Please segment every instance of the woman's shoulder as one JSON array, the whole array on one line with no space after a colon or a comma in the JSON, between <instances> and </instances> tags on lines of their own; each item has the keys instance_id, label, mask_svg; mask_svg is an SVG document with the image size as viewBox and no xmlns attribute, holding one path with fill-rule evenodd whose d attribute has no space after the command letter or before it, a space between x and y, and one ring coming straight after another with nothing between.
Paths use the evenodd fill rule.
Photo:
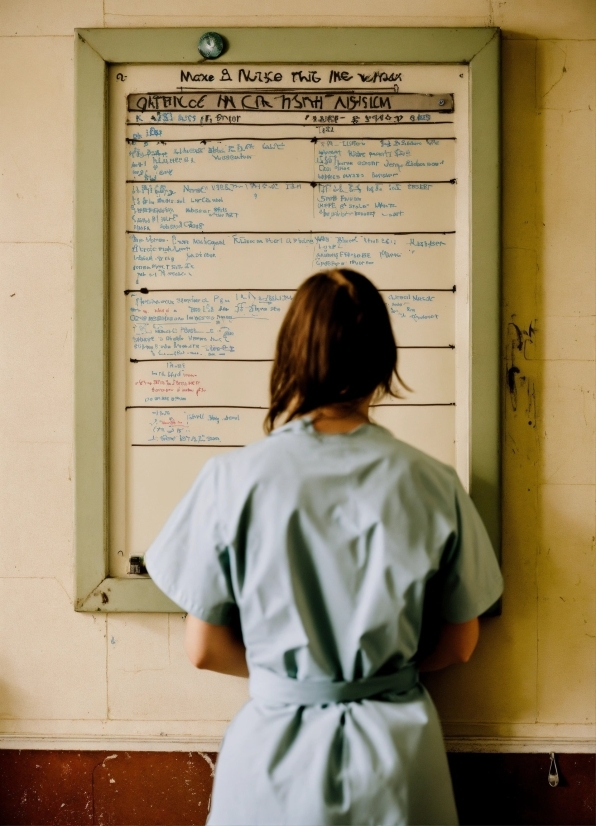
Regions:
<instances>
[{"instance_id":1,"label":"woman's shoulder","mask_svg":"<svg viewBox=\"0 0 596 826\"><path fill-rule=\"evenodd\" d=\"M378 441L391 457L400 473L407 476L414 482L418 482L424 485L435 484L450 491L457 485L458 476L454 468L450 465L434 457L420 448L398 438L386 428L380 426L376 428Z\"/></svg>"},{"instance_id":2,"label":"woman's shoulder","mask_svg":"<svg viewBox=\"0 0 596 826\"><path fill-rule=\"evenodd\" d=\"M209 461L225 476L239 474L253 479L264 474L278 475L288 471L292 473L317 465L345 461L346 467L363 463L376 463L381 461L386 469L429 485L433 480L440 485L452 488L456 483L457 475L453 468L422 450L396 437L386 428L377 424L365 425L347 434L317 434L306 420L295 420L275 430L267 436L242 448L227 452Z\"/></svg>"},{"instance_id":3,"label":"woman's shoulder","mask_svg":"<svg viewBox=\"0 0 596 826\"><path fill-rule=\"evenodd\" d=\"M231 450L214 457L208 460L215 474L224 475L231 473L235 475L242 474L251 476L285 466L292 453L299 450L298 443L299 439L291 438L292 435L297 436L290 428L282 427L263 437L242 447Z\"/></svg>"}]
</instances>

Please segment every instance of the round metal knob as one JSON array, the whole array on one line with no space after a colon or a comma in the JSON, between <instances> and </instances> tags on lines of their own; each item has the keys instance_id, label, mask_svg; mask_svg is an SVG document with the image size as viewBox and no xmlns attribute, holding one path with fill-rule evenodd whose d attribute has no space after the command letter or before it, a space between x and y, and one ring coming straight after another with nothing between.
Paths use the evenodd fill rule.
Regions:
<instances>
[{"instance_id":1,"label":"round metal knob","mask_svg":"<svg viewBox=\"0 0 596 826\"><path fill-rule=\"evenodd\" d=\"M199 38L198 49L201 55L206 59L216 59L222 54L225 48L225 42L223 37L216 32L206 32Z\"/></svg>"}]
</instances>

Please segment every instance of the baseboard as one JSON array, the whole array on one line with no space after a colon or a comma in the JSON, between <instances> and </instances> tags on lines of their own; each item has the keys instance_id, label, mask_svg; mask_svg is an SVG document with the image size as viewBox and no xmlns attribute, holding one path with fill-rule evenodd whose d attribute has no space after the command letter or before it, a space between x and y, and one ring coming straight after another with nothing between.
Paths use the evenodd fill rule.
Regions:
<instances>
[{"instance_id":1,"label":"baseboard","mask_svg":"<svg viewBox=\"0 0 596 826\"><path fill-rule=\"evenodd\" d=\"M153 735L148 734L115 736L111 734L87 734L81 735L46 733L5 733L0 733L0 749L62 750L83 751L142 751L165 752L219 752L221 736L171 735L167 734ZM447 736L445 740L447 751L454 753L558 753L589 754L596 753L596 740L589 738L577 738L565 736L531 737L509 736Z\"/></svg>"},{"instance_id":2,"label":"baseboard","mask_svg":"<svg viewBox=\"0 0 596 826\"><path fill-rule=\"evenodd\" d=\"M549 753L592 754L596 753L596 739L581 739L565 737L538 737L534 738L520 737L486 737L446 736L445 740L446 750L451 753L515 753L519 754L530 753Z\"/></svg>"},{"instance_id":3,"label":"baseboard","mask_svg":"<svg viewBox=\"0 0 596 826\"><path fill-rule=\"evenodd\" d=\"M13 734L1 733L0 738L0 749L37 750L94 751L105 751L182 752L219 752L222 737L208 736L196 737L192 736L146 735L116 737L112 735L83 735L29 734L17 733Z\"/></svg>"}]
</instances>

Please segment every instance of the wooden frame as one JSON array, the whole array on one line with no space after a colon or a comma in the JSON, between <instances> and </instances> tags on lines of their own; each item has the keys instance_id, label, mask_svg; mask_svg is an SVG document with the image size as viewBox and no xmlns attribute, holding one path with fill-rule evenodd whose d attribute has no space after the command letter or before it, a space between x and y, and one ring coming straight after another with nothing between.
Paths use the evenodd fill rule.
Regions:
<instances>
[{"instance_id":1,"label":"wooden frame","mask_svg":"<svg viewBox=\"0 0 596 826\"><path fill-rule=\"evenodd\" d=\"M108 567L108 308L107 298L108 240L107 186L108 174L106 77L109 63L199 63L197 44L204 29L78 29L75 44L76 89L75 276L75 531L76 553L75 609L81 611L173 612L180 611L148 578L110 578ZM500 550L500 154L500 111L499 86L500 30L493 28L217 28L230 45L220 62L285 63L468 63L470 76L471 227L471 353L472 357L470 425L471 493L496 548Z\"/></svg>"}]
</instances>

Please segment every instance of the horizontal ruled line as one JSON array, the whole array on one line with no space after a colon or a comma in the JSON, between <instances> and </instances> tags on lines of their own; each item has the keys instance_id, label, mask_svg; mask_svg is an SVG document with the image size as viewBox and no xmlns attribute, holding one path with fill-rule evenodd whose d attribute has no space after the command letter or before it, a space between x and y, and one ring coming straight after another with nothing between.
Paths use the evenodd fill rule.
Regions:
<instances>
[{"instance_id":1,"label":"horizontal ruled line","mask_svg":"<svg viewBox=\"0 0 596 826\"><path fill-rule=\"evenodd\" d=\"M186 444L176 443L150 444L144 443L146 444L133 443L130 447L177 447L208 448L241 448L246 446L246 444L231 445L213 444Z\"/></svg>"},{"instance_id":2,"label":"horizontal ruled line","mask_svg":"<svg viewBox=\"0 0 596 826\"><path fill-rule=\"evenodd\" d=\"M268 406L231 405L172 405L165 403L167 404L139 405L130 405L125 407L125 410L134 409L153 409L157 408L164 409L240 409L269 410Z\"/></svg>"},{"instance_id":3,"label":"horizontal ruled line","mask_svg":"<svg viewBox=\"0 0 596 826\"><path fill-rule=\"evenodd\" d=\"M294 231L289 230L285 231L278 230L269 232L265 230L200 231L152 230L125 230L126 234L149 234L158 236L170 234L175 235L224 235L228 236L253 235L328 235L393 236L420 235L446 235L456 234L456 230L435 231L429 230L385 232L379 231L351 231L327 230Z\"/></svg>"},{"instance_id":4,"label":"horizontal ruled line","mask_svg":"<svg viewBox=\"0 0 596 826\"><path fill-rule=\"evenodd\" d=\"M131 358L128 360L132 363L149 362L180 362L184 361L217 362L233 362L260 363L273 362L273 359L232 359L223 357L203 358L190 357L188 358L173 357L171 358L135 359Z\"/></svg>"},{"instance_id":5,"label":"horizontal ruled line","mask_svg":"<svg viewBox=\"0 0 596 826\"><path fill-rule=\"evenodd\" d=\"M331 186L344 184L357 185L366 185L373 184L377 185L412 184L449 184L453 185L457 184L457 179L439 180L401 180L387 181L340 179L328 181L296 180L258 180L186 179L127 179L126 184L141 183L145 184L156 183L168 184L175 183L202 184L233 184L237 185L250 184L300 184L309 185L314 188L318 186Z\"/></svg>"},{"instance_id":6,"label":"horizontal ruled line","mask_svg":"<svg viewBox=\"0 0 596 826\"><path fill-rule=\"evenodd\" d=\"M218 142L224 142L229 139L223 137L219 138L190 138L172 139L148 138L144 139L138 138L126 138L126 143L145 143L154 142L162 144L166 144L172 142L198 142L203 143ZM289 137L276 136L270 140L271 142L282 141L303 141L315 144L319 142L326 141L339 142L347 139L346 138L287 136ZM452 140L454 141L458 139L453 136L442 137L436 136L431 137L427 136L423 137L410 136L405 140L440 140L447 141ZM393 140L403 140L403 138L397 137L372 137L358 135L358 136L349 140L370 140L374 141ZM258 136L233 136L232 140L263 140L263 138ZM165 126L176 125L184 125L188 126L190 124L170 124L164 123Z\"/></svg>"},{"instance_id":7,"label":"horizontal ruled line","mask_svg":"<svg viewBox=\"0 0 596 826\"><path fill-rule=\"evenodd\" d=\"M451 406L456 406L456 402L440 403L424 403L407 402L403 403L387 403L371 404L370 408L383 407L397 408L406 407L418 407Z\"/></svg>"},{"instance_id":8,"label":"horizontal ruled line","mask_svg":"<svg viewBox=\"0 0 596 826\"><path fill-rule=\"evenodd\" d=\"M270 409L266 406L230 405L201 405L159 404L158 403L151 405L130 405L125 407L125 410L142 409L162 409L166 410L175 409L206 409L210 410L221 409L264 410ZM456 402L442 403L427 403L405 402L403 403L387 403L371 404L370 408L383 407L397 408L404 407L418 407L441 406L455 406Z\"/></svg>"},{"instance_id":9,"label":"horizontal ruled line","mask_svg":"<svg viewBox=\"0 0 596 826\"><path fill-rule=\"evenodd\" d=\"M334 96L342 94L347 95L374 95L380 93L389 94L393 96L430 96L426 93L416 92L399 92L395 85L383 86L367 86L355 84L348 86L319 86L307 81L306 85L278 86L258 86L254 85L229 87L225 86L177 86L175 90L190 93L221 94L242 94L249 95L260 93L274 94L278 93L311 95L312 94L324 94ZM148 97L174 95L175 92L154 91L150 92L138 93ZM455 93L432 93L431 96L439 97L443 94L447 98ZM425 112L429 110L418 109L413 111ZM257 111L255 110L238 110L242 111ZM195 78L189 78L194 82Z\"/></svg>"},{"instance_id":10,"label":"horizontal ruled line","mask_svg":"<svg viewBox=\"0 0 596 826\"><path fill-rule=\"evenodd\" d=\"M258 87L257 82L262 82L260 77L253 82L247 77L242 79L249 85L243 85L239 77L236 85L228 86L227 83L234 83L234 79L227 80L221 85L222 81L216 81L214 86L178 85L172 90L155 90L129 93L128 97L163 97L174 96L177 92L213 94L212 95L238 94L251 95L257 93L264 93L277 96L281 93L307 96L314 94L332 97L342 95L359 95L374 96L381 92L399 98L440 98L453 99L454 92L440 92L426 93L418 91L400 91L396 81L402 82L401 76L394 79L387 77L382 80L390 85L382 86L367 86L370 80L343 86L335 84L321 87L318 82L311 79L300 81L301 85L292 80L292 85L271 85L268 81ZM428 111L438 112L447 111L441 105L441 109L428 110L422 107L411 111L424 113ZM192 83L206 82L204 78L198 79L191 76L183 79ZM173 111L166 108L158 111ZM258 111L256 110L237 110L241 111ZM349 82L350 78L342 82ZM276 83L283 79L276 79ZM134 109L128 111L142 111ZM267 110L257 110L262 112Z\"/></svg>"},{"instance_id":11,"label":"horizontal ruled line","mask_svg":"<svg viewBox=\"0 0 596 826\"><path fill-rule=\"evenodd\" d=\"M404 117L418 115L447 114L452 115L454 111L453 106L429 109L406 107L387 108L362 106L357 108L312 108L305 112L305 108L276 108L260 109L251 107L241 108L222 108L215 106L194 107L190 109L179 105L160 109L156 107L136 108L128 108L128 112L143 115L150 113L161 114L175 114L180 113L213 116L230 116L238 117L243 115L270 116L278 114L296 114L308 117L348 117L401 116L402 120L387 123L398 125L402 123ZM319 121L312 121L316 125L326 125L331 122ZM195 121L192 125L214 125L212 121L199 124ZM408 121L420 124L429 122L422 120ZM369 98L374 94L372 90L366 94ZM333 97L333 94L326 94L325 97ZM209 90L211 94L216 94L215 90ZM148 96L148 92L138 96ZM408 95L416 93L396 93ZM156 93L163 97L165 93ZM189 92L181 94L194 94ZM364 125L369 126L368 121Z\"/></svg>"},{"instance_id":12,"label":"horizontal ruled line","mask_svg":"<svg viewBox=\"0 0 596 826\"><path fill-rule=\"evenodd\" d=\"M298 288L269 288L265 287L249 288L247 287L239 288L196 287L198 288L173 288L153 289L147 288L131 289L127 289L123 291L125 295L136 293L148 294L152 293L175 292L233 292L238 293L255 292L296 292ZM405 292L409 293L428 292L456 292L456 284L449 288L377 288L379 292Z\"/></svg>"},{"instance_id":13,"label":"horizontal ruled line","mask_svg":"<svg viewBox=\"0 0 596 826\"><path fill-rule=\"evenodd\" d=\"M225 128L251 125L249 127L292 127L323 128L327 126L340 127L376 127L380 126L389 127L416 126L421 127L436 125L453 124L453 121L398 121L372 122L354 124L349 122L343 123L339 122L329 123L312 121L308 122L263 122L259 123L239 122L213 122L205 123L171 122L156 120L147 120L135 122L126 122L126 126L158 125L163 126L180 126L204 128L220 127ZM237 110L235 114L256 114L247 110ZM350 117L347 115L339 115L339 117Z\"/></svg>"},{"instance_id":14,"label":"horizontal ruled line","mask_svg":"<svg viewBox=\"0 0 596 826\"><path fill-rule=\"evenodd\" d=\"M149 358L141 359L129 358L129 363L162 362L209 362L224 363L228 362L247 363L272 363L275 359L234 359L222 357L205 358L172 356L165 358ZM448 349L455 350L455 344L448 344L446 345L397 345L397 350L406 349Z\"/></svg>"}]
</instances>

